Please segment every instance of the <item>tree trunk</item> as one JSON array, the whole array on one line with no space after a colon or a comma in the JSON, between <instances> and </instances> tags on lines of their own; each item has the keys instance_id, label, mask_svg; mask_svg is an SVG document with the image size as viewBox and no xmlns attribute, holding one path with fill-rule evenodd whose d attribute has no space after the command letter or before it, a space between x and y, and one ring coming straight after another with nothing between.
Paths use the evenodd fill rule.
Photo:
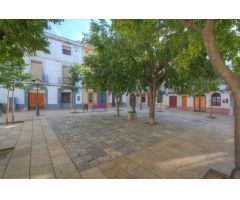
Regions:
<instances>
[{"instance_id":1,"label":"tree trunk","mask_svg":"<svg viewBox=\"0 0 240 200\"><path fill-rule=\"evenodd\" d=\"M12 115L12 123L16 122L14 120L14 109L15 111L14 102L14 89L15 89L13 84L12 97L12 107L11 105L12 109L11 111Z\"/></svg>"},{"instance_id":2,"label":"tree trunk","mask_svg":"<svg viewBox=\"0 0 240 200\"><path fill-rule=\"evenodd\" d=\"M120 114L120 98L117 94L116 96L117 106L117 115L119 118Z\"/></svg>"},{"instance_id":3,"label":"tree trunk","mask_svg":"<svg viewBox=\"0 0 240 200\"><path fill-rule=\"evenodd\" d=\"M156 93L156 89L153 87L149 87L149 101L150 105L149 110L149 116L148 123L152 125L153 124L155 124L155 107Z\"/></svg>"},{"instance_id":4,"label":"tree trunk","mask_svg":"<svg viewBox=\"0 0 240 200\"><path fill-rule=\"evenodd\" d=\"M210 95L210 112L209 117L212 118L213 117L212 114L212 93L210 93L211 97Z\"/></svg>"},{"instance_id":5,"label":"tree trunk","mask_svg":"<svg viewBox=\"0 0 240 200\"><path fill-rule=\"evenodd\" d=\"M9 107L9 90L8 88L7 94L6 107L6 122L8 125L8 121Z\"/></svg>"},{"instance_id":6,"label":"tree trunk","mask_svg":"<svg viewBox=\"0 0 240 200\"><path fill-rule=\"evenodd\" d=\"M74 92L73 94L74 98L73 96L74 100L74 112L76 112L76 92Z\"/></svg>"},{"instance_id":7,"label":"tree trunk","mask_svg":"<svg viewBox=\"0 0 240 200\"><path fill-rule=\"evenodd\" d=\"M235 150L235 169L233 169L231 174L231 178L236 178L240 179L240 94L239 96L235 96L234 101L235 105L234 106L235 124L235 132L234 136Z\"/></svg>"},{"instance_id":8,"label":"tree trunk","mask_svg":"<svg viewBox=\"0 0 240 200\"><path fill-rule=\"evenodd\" d=\"M215 21L213 20L207 20L205 27L201 31L201 35L209 57L210 61L213 66L219 73L224 79L232 91L234 98L235 106L234 111L235 109L235 169L233 169L231 176L231 178L240 178L240 83L239 76L234 74L225 64L225 63L221 56L217 46L215 37L214 32L214 25Z\"/></svg>"}]
</instances>

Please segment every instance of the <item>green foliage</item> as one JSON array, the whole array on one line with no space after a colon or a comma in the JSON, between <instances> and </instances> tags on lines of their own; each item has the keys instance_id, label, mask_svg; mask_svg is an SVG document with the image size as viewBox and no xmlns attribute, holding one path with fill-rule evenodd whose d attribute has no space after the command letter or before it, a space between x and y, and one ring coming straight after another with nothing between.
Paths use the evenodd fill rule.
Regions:
<instances>
[{"instance_id":1,"label":"green foliage","mask_svg":"<svg viewBox=\"0 0 240 200\"><path fill-rule=\"evenodd\" d=\"M77 92L79 88L77 84L79 84L77 83L83 79L83 69L82 65L77 64L73 64L73 66L71 66L69 73L70 71L70 89L75 92Z\"/></svg>"},{"instance_id":2,"label":"green foliage","mask_svg":"<svg viewBox=\"0 0 240 200\"><path fill-rule=\"evenodd\" d=\"M14 82L16 87L23 88L24 86L23 82L31 77L30 75L24 73L25 65L23 58L24 55L33 55L36 51L40 51L49 52L48 47L48 42L44 34L44 30L50 29L49 22L58 23L62 20L50 20L42 19L24 20L0 19L0 56L0 84L4 87L11 88Z\"/></svg>"},{"instance_id":3,"label":"green foliage","mask_svg":"<svg viewBox=\"0 0 240 200\"><path fill-rule=\"evenodd\" d=\"M220 20L215 20L215 24L214 29L215 36L218 50L222 58L226 63L229 69L239 76L240 72L240 32L240 20L231 20L227 19L227 20L222 19ZM184 26L180 23L174 27L176 27L176 31L180 38L184 38L187 44L184 50L179 54L178 59L178 64L187 66L189 64L193 61L198 57L203 54L207 55L207 53L201 37L201 34L189 27L184 29L187 30L183 32L182 30ZM206 20L193 20L199 30L201 30L205 24Z\"/></svg>"},{"instance_id":4,"label":"green foliage","mask_svg":"<svg viewBox=\"0 0 240 200\"><path fill-rule=\"evenodd\" d=\"M175 20L113 20L113 25L114 29L123 35L128 38L128 45L137 63L139 68L142 68L142 76L144 77L143 81L148 85L155 85L157 87L162 86L174 89L174 90L180 94L194 95L206 92L216 89L218 84L218 75L211 66L206 56L206 53L199 35L194 31L190 29L187 29L180 24ZM203 25L203 21L197 21L199 26Z\"/></svg>"},{"instance_id":5,"label":"green foliage","mask_svg":"<svg viewBox=\"0 0 240 200\"><path fill-rule=\"evenodd\" d=\"M1 85L5 88L9 89L13 89L13 87L22 88L26 87L25 86L24 82L30 79L31 77L31 75L24 72L25 64L22 60L18 60L16 61L8 62L3 65L0 62L0 66L2 70L0 72L0 85Z\"/></svg>"},{"instance_id":6,"label":"green foliage","mask_svg":"<svg viewBox=\"0 0 240 200\"><path fill-rule=\"evenodd\" d=\"M44 35L44 30L50 29L48 22L58 23L62 20L48 20L30 19L24 20L0 19L0 52L1 56L0 59L0 64L10 60L21 59L25 54L30 55L34 54L36 51L40 51L49 52L47 48L48 46L48 42Z\"/></svg>"},{"instance_id":7,"label":"green foliage","mask_svg":"<svg viewBox=\"0 0 240 200\"><path fill-rule=\"evenodd\" d=\"M125 39L118 34L112 30L111 26L104 20L97 21L91 21L90 38L87 43L93 46L95 53L86 57L84 61L85 66L87 66L84 77L83 82L86 86L92 88L96 90L108 90L114 94L114 95L119 96L126 92L136 91L139 84L136 82L138 74L136 69L137 67L134 60L131 56L130 52L127 46L126 47Z\"/></svg>"}]
</instances>

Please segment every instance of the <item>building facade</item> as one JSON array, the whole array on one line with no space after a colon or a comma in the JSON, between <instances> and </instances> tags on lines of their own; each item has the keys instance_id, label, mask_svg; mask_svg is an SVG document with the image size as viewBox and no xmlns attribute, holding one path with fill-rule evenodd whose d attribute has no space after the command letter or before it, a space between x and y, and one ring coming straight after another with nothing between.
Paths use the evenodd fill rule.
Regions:
<instances>
[{"instance_id":1,"label":"building facade","mask_svg":"<svg viewBox=\"0 0 240 200\"><path fill-rule=\"evenodd\" d=\"M214 91L206 93L202 96L198 96L192 97L194 96L180 95L176 94L173 90L169 89L163 90L165 91L163 95L162 90L158 91L157 94L156 101L155 105L156 111L161 111L165 109L170 109L190 111L197 112L203 112L219 114L234 115L234 102L232 94L230 90L224 86L217 91ZM141 92L136 99L136 107L140 109L149 108L149 98L147 92ZM130 106L129 97L126 105Z\"/></svg>"},{"instance_id":2,"label":"building facade","mask_svg":"<svg viewBox=\"0 0 240 200\"><path fill-rule=\"evenodd\" d=\"M171 109L184 110L188 111L203 112L219 114L233 115L234 113L234 103L232 94L230 90L226 89L223 89L225 90L214 91L206 93L202 96L195 96L195 97L183 95L177 95L176 93L172 92L165 94L165 107Z\"/></svg>"},{"instance_id":3,"label":"building facade","mask_svg":"<svg viewBox=\"0 0 240 200\"><path fill-rule=\"evenodd\" d=\"M15 110L19 111L26 110L35 110L38 103L40 109L70 109L75 105L76 108L82 108L84 103L91 107L95 104L99 104L103 105L112 106L112 95L107 91L95 91L91 89L85 88L82 86L81 82L77 83L79 89L77 93L72 92L70 88L70 83L69 79L70 75L69 71L73 64L82 64L84 57L94 52L94 49L88 45L84 45L77 41L70 40L53 34L45 33L45 35L49 42L49 46L48 48L50 53L46 53L39 51L33 56L25 56L24 59L26 66L25 72L31 74L33 80L26 84L26 89L20 89L16 88L14 92ZM0 87L0 103L6 104L7 90ZM10 97L12 96L10 90ZM11 102L10 107L11 109Z\"/></svg>"}]
</instances>

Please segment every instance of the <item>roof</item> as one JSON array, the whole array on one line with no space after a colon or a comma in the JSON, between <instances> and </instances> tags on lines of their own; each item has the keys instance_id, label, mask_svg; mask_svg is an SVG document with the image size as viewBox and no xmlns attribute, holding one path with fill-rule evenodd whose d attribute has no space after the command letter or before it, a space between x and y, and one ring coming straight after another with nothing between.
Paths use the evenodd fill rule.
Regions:
<instances>
[{"instance_id":1,"label":"roof","mask_svg":"<svg viewBox=\"0 0 240 200\"><path fill-rule=\"evenodd\" d=\"M50 33L46 32L44 32L45 36L48 38L60 41L66 43L77 46L82 47L84 46L80 41L76 41L60 36Z\"/></svg>"}]
</instances>

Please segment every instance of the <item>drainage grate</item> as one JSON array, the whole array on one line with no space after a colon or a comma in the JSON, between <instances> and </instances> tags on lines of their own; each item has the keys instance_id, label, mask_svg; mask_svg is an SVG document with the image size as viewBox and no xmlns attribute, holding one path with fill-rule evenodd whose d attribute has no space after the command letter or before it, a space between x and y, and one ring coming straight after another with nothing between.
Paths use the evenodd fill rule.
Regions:
<instances>
[{"instance_id":1,"label":"drainage grate","mask_svg":"<svg viewBox=\"0 0 240 200\"><path fill-rule=\"evenodd\" d=\"M8 155L13 152L14 148L15 147L10 147L8 148L0 149L0 160L3 159L7 158Z\"/></svg>"}]
</instances>

